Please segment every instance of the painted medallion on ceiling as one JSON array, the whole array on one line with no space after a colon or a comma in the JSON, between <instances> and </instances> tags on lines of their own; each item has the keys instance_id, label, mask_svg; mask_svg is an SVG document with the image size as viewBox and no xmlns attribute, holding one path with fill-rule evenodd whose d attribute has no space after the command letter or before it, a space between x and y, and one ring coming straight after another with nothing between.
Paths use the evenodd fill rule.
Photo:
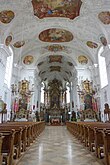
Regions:
<instances>
[{"instance_id":1,"label":"painted medallion on ceiling","mask_svg":"<svg viewBox=\"0 0 110 165\"><path fill-rule=\"evenodd\" d=\"M70 47L64 46L58 44L55 44L51 45L44 47L41 48L41 53L43 54L49 51L52 52L56 52L61 51L67 53L71 53L71 51Z\"/></svg>"},{"instance_id":2,"label":"painted medallion on ceiling","mask_svg":"<svg viewBox=\"0 0 110 165\"><path fill-rule=\"evenodd\" d=\"M86 56L81 55L81 56L78 57L78 61L80 64L84 64L83 65L88 63L88 60Z\"/></svg>"},{"instance_id":3,"label":"painted medallion on ceiling","mask_svg":"<svg viewBox=\"0 0 110 165\"><path fill-rule=\"evenodd\" d=\"M50 66L50 72L55 71L61 72L59 71L61 71L61 67L59 66Z\"/></svg>"},{"instance_id":4,"label":"painted medallion on ceiling","mask_svg":"<svg viewBox=\"0 0 110 165\"><path fill-rule=\"evenodd\" d=\"M80 1L82 0L32 0L33 9L34 11L34 15L41 19L47 17L66 17L72 19L73 19L78 16L79 16L79 14L82 2Z\"/></svg>"},{"instance_id":5,"label":"painted medallion on ceiling","mask_svg":"<svg viewBox=\"0 0 110 165\"><path fill-rule=\"evenodd\" d=\"M7 24L11 22L15 15L13 11L9 10L3 10L5 11L1 11L0 14L0 21L3 23Z\"/></svg>"},{"instance_id":6,"label":"painted medallion on ceiling","mask_svg":"<svg viewBox=\"0 0 110 165\"><path fill-rule=\"evenodd\" d=\"M34 61L34 57L31 55L27 55L29 56L25 56L23 60L23 63L26 65L31 65Z\"/></svg>"},{"instance_id":7,"label":"painted medallion on ceiling","mask_svg":"<svg viewBox=\"0 0 110 165\"><path fill-rule=\"evenodd\" d=\"M94 42L90 41L87 41L86 43L88 47L93 48L97 48L98 46L98 44Z\"/></svg>"},{"instance_id":8,"label":"painted medallion on ceiling","mask_svg":"<svg viewBox=\"0 0 110 165\"><path fill-rule=\"evenodd\" d=\"M61 59L62 61L62 56L60 55L53 55L49 56L49 63L56 62L62 63Z\"/></svg>"},{"instance_id":9,"label":"painted medallion on ceiling","mask_svg":"<svg viewBox=\"0 0 110 165\"><path fill-rule=\"evenodd\" d=\"M102 45L107 46L107 41L105 37L103 35L102 37L101 35L100 40L102 44Z\"/></svg>"},{"instance_id":10,"label":"painted medallion on ceiling","mask_svg":"<svg viewBox=\"0 0 110 165\"><path fill-rule=\"evenodd\" d=\"M6 44L4 45L9 46L12 40L12 36L10 35L6 38L5 43Z\"/></svg>"},{"instance_id":11,"label":"painted medallion on ceiling","mask_svg":"<svg viewBox=\"0 0 110 165\"><path fill-rule=\"evenodd\" d=\"M25 41L19 41L13 44L13 46L17 48L18 48L22 47L25 43Z\"/></svg>"},{"instance_id":12,"label":"painted medallion on ceiling","mask_svg":"<svg viewBox=\"0 0 110 165\"><path fill-rule=\"evenodd\" d=\"M110 24L110 12L108 11L103 12L99 13L98 17L102 23L108 25L106 24Z\"/></svg>"},{"instance_id":13,"label":"painted medallion on ceiling","mask_svg":"<svg viewBox=\"0 0 110 165\"><path fill-rule=\"evenodd\" d=\"M53 29L48 29L43 31L43 32L40 33L39 38L41 41L48 42L59 42L57 43L64 42L68 42L73 40L73 36L72 33L66 30L62 29L52 28Z\"/></svg>"}]
</instances>

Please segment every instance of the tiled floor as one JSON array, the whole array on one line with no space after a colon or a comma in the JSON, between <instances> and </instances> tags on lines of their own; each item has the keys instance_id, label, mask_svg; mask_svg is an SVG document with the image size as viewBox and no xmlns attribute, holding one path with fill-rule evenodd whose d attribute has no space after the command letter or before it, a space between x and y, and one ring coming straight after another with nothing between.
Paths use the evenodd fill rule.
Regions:
<instances>
[{"instance_id":1,"label":"tiled floor","mask_svg":"<svg viewBox=\"0 0 110 165\"><path fill-rule=\"evenodd\" d=\"M36 143L35 141L27 152L26 150L26 152L18 164L19 165L101 165L101 162L96 159L94 155L89 152L83 145L68 132L65 126L47 126L45 130L36 141Z\"/></svg>"}]
</instances>

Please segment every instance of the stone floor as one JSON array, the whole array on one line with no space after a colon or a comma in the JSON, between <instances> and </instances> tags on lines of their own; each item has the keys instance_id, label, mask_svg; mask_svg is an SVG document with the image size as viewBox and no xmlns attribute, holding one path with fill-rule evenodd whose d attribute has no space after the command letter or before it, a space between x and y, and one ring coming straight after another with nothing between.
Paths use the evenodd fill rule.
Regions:
<instances>
[{"instance_id":1,"label":"stone floor","mask_svg":"<svg viewBox=\"0 0 110 165\"><path fill-rule=\"evenodd\" d=\"M88 150L87 148L86 148L76 139L68 132L65 126L47 126L45 130L40 136L32 145L29 150L25 153L17 165L100 165L102 164L101 161L96 158L93 153L91 154Z\"/></svg>"}]
</instances>

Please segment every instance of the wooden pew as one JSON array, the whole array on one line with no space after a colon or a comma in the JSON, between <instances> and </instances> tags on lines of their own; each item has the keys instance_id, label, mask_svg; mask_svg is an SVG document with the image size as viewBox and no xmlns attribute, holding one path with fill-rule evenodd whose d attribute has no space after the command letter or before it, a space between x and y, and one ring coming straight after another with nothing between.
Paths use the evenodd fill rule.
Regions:
<instances>
[{"instance_id":1,"label":"wooden pew","mask_svg":"<svg viewBox=\"0 0 110 165\"><path fill-rule=\"evenodd\" d=\"M0 133L2 133L4 137L3 139L1 152L3 157L3 161L5 161L5 164L8 165L12 165L13 163L14 149L14 138L15 130L10 130L12 131L0 131Z\"/></svg>"},{"instance_id":2,"label":"wooden pew","mask_svg":"<svg viewBox=\"0 0 110 165\"><path fill-rule=\"evenodd\" d=\"M106 165L110 165L110 130L108 131L109 130L104 130L103 133L104 149L104 157Z\"/></svg>"},{"instance_id":3,"label":"wooden pew","mask_svg":"<svg viewBox=\"0 0 110 165\"><path fill-rule=\"evenodd\" d=\"M108 140L108 135L110 139L110 124L110 123L94 122L77 122L77 136L76 136L79 140L82 136L82 140L80 141L84 142L86 147L90 147L89 148L90 151L94 151L95 148L96 157L97 156L98 158L102 158L102 153L104 152L103 156L104 156L105 161L107 165L110 165L110 140L109 138ZM71 132L72 129L73 131L72 126L74 128L74 122L70 122L72 123L67 123L67 129ZM106 134L105 132L106 129ZM71 127L70 129L69 127L70 127Z\"/></svg>"},{"instance_id":4,"label":"wooden pew","mask_svg":"<svg viewBox=\"0 0 110 165\"><path fill-rule=\"evenodd\" d=\"M16 126L4 125L0 125L0 131L11 131L13 128L15 130L14 143L14 158L16 158L16 159L20 157L21 155L21 140L22 132L22 128L15 125Z\"/></svg>"},{"instance_id":5,"label":"wooden pew","mask_svg":"<svg viewBox=\"0 0 110 165\"><path fill-rule=\"evenodd\" d=\"M4 137L2 133L0 133L0 164L2 165L3 158L2 153L2 147L3 139Z\"/></svg>"}]
</instances>

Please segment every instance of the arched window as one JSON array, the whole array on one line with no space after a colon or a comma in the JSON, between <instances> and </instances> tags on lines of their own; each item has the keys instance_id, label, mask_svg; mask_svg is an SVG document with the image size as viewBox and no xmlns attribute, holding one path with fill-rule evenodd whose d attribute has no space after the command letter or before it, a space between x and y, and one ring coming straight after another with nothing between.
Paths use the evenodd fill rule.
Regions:
<instances>
[{"instance_id":1,"label":"arched window","mask_svg":"<svg viewBox=\"0 0 110 165\"><path fill-rule=\"evenodd\" d=\"M102 88L108 85L108 81L107 74L106 66L105 57L102 57L101 54L103 53L104 49L105 48L101 47L98 53L99 66L100 80L101 84L101 88Z\"/></svg>"},{"instance_id":2,"label":"arched window","mask_svg":"<svg viewBox=\"0 0 110 165\"><path fill-rule=\"evenodd\" d=\"M44 83L42 81L41 92L41 103L44 103Z\"/></svg>"},{"instance_id":3,"label":"arched window","mask_svg":"<svg viewBox=\"0 0 110 165\"><path fill-rule=\"evenodd\" d=\"M5 72L5 76L4 83L8 86L6 87L10 88L11 82L12 71L13 59L13 52L10 46L9 48L10 52L10 56L7 57L6 68Z\"/></svg>"},{"instance_id":4,"label":"arched window","mask_svg":"<svg viewBox=\"0 0 110 165\"><path fill-rule=\"evenodd\" d=\"M67 103L70 103L70 89L69 85L70 87L69 83L66 84L67 92L66 90L67 94Z\"/></svg>"}]
</instances>

